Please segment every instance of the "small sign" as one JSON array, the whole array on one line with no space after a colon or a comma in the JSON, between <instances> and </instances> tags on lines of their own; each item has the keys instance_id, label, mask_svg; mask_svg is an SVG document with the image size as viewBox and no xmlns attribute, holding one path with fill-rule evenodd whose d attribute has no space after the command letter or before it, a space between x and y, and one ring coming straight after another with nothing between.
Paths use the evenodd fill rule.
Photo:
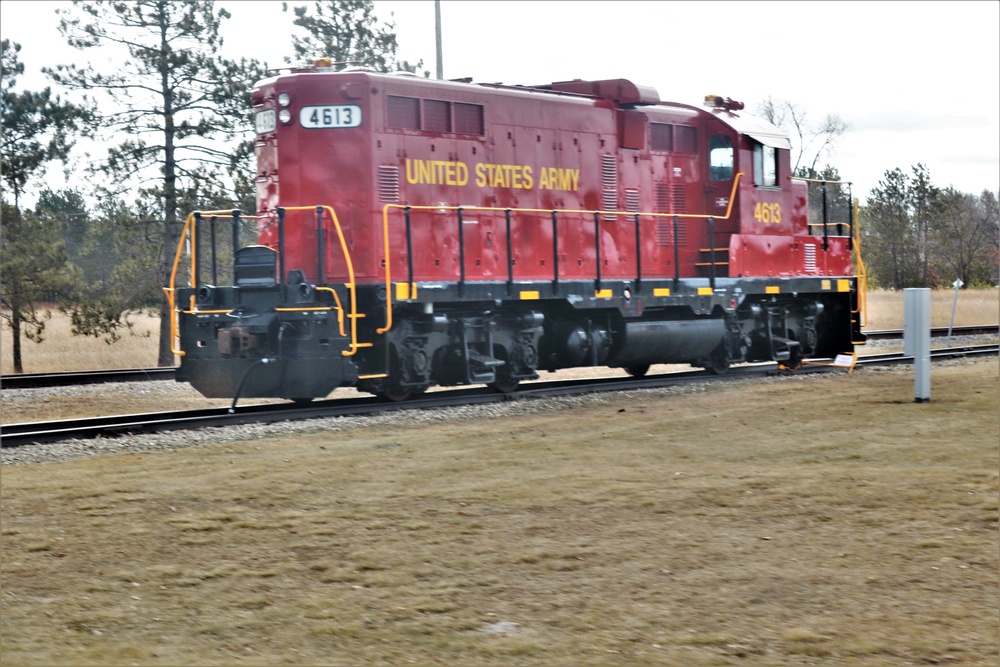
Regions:
<instances>
[{"instance_id":1,"label":"small sign","mask_svg":"<svg viewBox=\"0 0 1000 667\"><path fill-rule=\"evenodd\" d=\"M842 354L838 354L835 358L832 365L840 367L846 367L850 368L854 365L855 361L854 355Z\"/></svg>"}]
</instances>

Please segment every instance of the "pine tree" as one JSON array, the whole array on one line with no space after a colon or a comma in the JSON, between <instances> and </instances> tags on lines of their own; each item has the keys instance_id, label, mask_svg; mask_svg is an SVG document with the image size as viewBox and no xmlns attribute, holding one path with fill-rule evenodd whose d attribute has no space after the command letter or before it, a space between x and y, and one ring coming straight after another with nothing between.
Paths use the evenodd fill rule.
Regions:
<instances>
[{"instance_id":1,"label":"pine tree","mask_svg":"<svg viewBox=\"0 0 1000 667\"><path fill-rule=\"evenodd\" d=\"M24 65L17 59L21 45L4 38L0 44L2 52L2 83L0 89L0 124L4 128L0 138L0 170L5 184L13 194L13 203L16 208L27 184L48 162L59 159L65 163L74 144L73 134L88 128L89 113L85 108L63 101L48 88L38 92L25 91L15 92L17 77L24 73Z\"/></svg>"},{"instance_id":2,"label":"pine tree","mask_svg":"<svg viewBox=\"0 0 1000 667\"><path fill-rule=\"evenodd\" d=\"M422 59L415 66L405 61L399 62L396 55L398 48L394 23L390 21L380 26L374 12L374 3L370 0L316 0L311 15L307 6L299 6L292 9L295 16L293 23L307 31L307 37L292 36L294 58L285 58L289 64L299 64L305 61L320 58L328 58L337 63L350 63L366 66L381 72L396 70L414 72L424 64ZM288 3L283 3L283 11L288 11Z\"/></svg>"},{"instance_id":3,"label":"pine tree","mask_svg":"<svg viewBox=\"0 0 1000 667\"><path fill-rule=\"evenodd\" d=\"M132 2L83 2L61 12L60 30L71 45L79 49L111 46L124 54L114 70L102 72L91 66L62 65L46 72L57 82L72 89L105 94L111 104L99 112L100 123L110 136L125 139L109 150L107 159L100 168L108 198L144 185L139 196L154 199L156 209L150 213L160 226L156 241L159 286L168 284L175 249L182 228L178 203L186 181L238 167L235 145L251 133L249 89L264 69L254 60L228 61L219 56L221 22L231 15L225 10L215 10L213 1L187 2L180 0L136 0ZM166 300L161 298L161 322L158 364L174 364L169 333L169 310Z\"/></svg>"}]
</instances>

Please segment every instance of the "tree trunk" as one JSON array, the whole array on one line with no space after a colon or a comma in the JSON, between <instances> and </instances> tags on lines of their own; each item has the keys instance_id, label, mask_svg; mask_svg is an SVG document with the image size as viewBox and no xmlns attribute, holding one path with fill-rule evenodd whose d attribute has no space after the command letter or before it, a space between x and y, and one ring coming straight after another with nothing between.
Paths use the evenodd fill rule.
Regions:
<instances>
[{"instance_id":1,"label":"tree trunk","mask_svg":"<svg viewBox=\"0 0 1000 667\"><path fill-rule=\"evenodd\" d=\"M12 309L11 325L12 335L12 352L14 369L14 373L18 374L23 373L21 342L21 325L22 319L20 313L16 307Z\"/></svg>"}]
</instances>

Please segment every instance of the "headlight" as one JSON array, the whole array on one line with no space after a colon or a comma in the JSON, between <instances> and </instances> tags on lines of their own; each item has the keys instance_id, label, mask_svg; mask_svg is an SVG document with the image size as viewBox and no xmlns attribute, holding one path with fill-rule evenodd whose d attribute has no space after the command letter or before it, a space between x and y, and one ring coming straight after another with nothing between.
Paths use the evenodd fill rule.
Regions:
<instances>
[{"instance_id":1,"label":"headlight","mask_svg":"<svg viewBox=\"0 0 1000 667\"><path fill-rule=\"evenodd\" d=\"M278 114L279 119L283 124L287 124L291 122L292 117L291 112L287 109L281 109Z\"/></svg>"},{"instance_id":2,"label":"headlight","mask_svg":"<svg viewBox=\"0 0 1000 667\"><path fill-rule=\"evenodd\" d=\"M277 97L278 104L282 107L287 107L291 104L291 99L290 95L286 92L280 92Z\"/></svg>"}]
</instances>

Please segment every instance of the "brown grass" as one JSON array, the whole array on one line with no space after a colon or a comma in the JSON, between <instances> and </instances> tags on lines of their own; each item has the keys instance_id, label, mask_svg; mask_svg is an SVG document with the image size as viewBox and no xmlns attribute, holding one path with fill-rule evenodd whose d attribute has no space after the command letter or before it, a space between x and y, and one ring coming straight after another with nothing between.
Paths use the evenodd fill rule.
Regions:
<instances>
[{"instance_id":1,"label":"brown grass","mask_svg":"<svg viewBox=\"0 0 1000 667\"><path fill-rule=\"evenodd\" d=\"M759 384L715 386L688 394L653 392L589 399L584 405L531 416L371 428L3 469L0 663L14 665L818 665L994 665L998 642L998 364L994 360L934 366L933 402L914 404L912 372L907 369L792 378Z\"/></svg>"},{"instance_id":2,"label":"brown grass","mask_svg":"<svg viewBox=\"0 0 1000 667\"><path fill-rule=\"evenodd\" d=\"M110 344L99 338L72 335L70 318L65 314L49 310L51 317L46 323L42 342L38 343L22 338L22 361L25 373L140 368L156 367L160 318L141 313L130 314L130 319L134 321L133 334L124 333L118 341ZM2 327L2 353L0 357L0 372L5 374L13 373L13 358L11 348L11 329L5 320Z\"/></svg>"},{"instance_id":3,"label":"brown grass","mask_svg":"<svg viewBox=\"0 0 1000 667\"><path fill-rule=\"evenodd\" d=\"M948 327L952 320L952 311L954 306L954 326L1000 325L1000 290L994 289L984 290L960 290L957 301L954 290L931 290L931 327ZM876 330L899 329L903 328L903 291L880 290L867 292L867 317L865 329Z\"/></svg>"}]
</instances>

